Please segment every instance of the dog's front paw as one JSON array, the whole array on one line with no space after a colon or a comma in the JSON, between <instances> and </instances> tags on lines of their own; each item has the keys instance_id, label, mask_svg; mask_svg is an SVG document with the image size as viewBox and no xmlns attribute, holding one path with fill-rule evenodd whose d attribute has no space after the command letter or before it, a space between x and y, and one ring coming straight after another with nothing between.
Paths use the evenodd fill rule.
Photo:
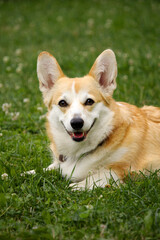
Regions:
<instances>
[{"instance_id":1,"label":"dog's front paw","mask_svg":"<svg viewBox=\"0 0 160 240\"><path fill-rule=\"evenodd\" d=\"M69 186L71 187L73 191L79 190L80 191L84 191L86 188L87 187L83 184L77 183L71 183Z\"/></svg>"},{"instance_id":2,"label":"dog's front paw","mask_svg":"<svg viewBox=\"0 0 160 240\"><path fill-rule=\"evenodd\" d=\"M55 162L51 164L46 168L43 168L44 173L46 171L50 171L58 168L59 166L59 162L58 164L55 160Z\"/></svg>"},{"instance_id":3,"label":"dog's front paw","mask_svg":"<svg viewBox=\"0 0 160 240\"><path fill-rule=\"evenodd\" d=\"M71 183L69 186L71 187L73 191L78 190L82 191L86 190L90 190L93 189L93 184L89 184L87 181L87 179L84 180L80 182L75 183Z\"/></svg>"}]
</instances>

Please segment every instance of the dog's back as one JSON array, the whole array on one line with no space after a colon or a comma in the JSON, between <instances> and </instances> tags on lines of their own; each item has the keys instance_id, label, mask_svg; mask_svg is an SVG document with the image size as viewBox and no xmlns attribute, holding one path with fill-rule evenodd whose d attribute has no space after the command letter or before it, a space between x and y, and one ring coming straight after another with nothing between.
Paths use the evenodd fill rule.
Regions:
<instances>
[{"instance_id":1,"label":"dog's back","mask_svg":"<svg viewBox=\"0 0 160 240\"><path fill-rule=\"evenodd\" d=\"M155 123L160 123L160 109L159 107L149 106L145 106L140 109L146 114L146 115L148 119L149 120ZM159 130L160 132L160 129Z\"/></svg>"}]
</instances>

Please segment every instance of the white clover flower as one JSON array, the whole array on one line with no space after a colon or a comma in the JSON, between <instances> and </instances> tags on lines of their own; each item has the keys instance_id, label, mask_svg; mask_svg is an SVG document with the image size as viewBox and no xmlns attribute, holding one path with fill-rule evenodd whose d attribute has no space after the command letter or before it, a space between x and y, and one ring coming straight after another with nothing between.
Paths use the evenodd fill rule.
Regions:
<instances>
[{"instance_id":1,"label":"white clover flower","mask_svg":"<svg viewBox=\"0 0 160 240\"><path fill-rule=\"evenodd\" d=\"M3 136L3 133L0 133L0 137Z\"/></svg>"},{"instance_id":2,"label":"white clover flower","mask_svg":"<svg viewBox=\"0 0 160 240\"><path fill-rule=\"evenodd\" d=\"M14 26L13 30L18 31L20 29L20 25L18 24Z\"/></svg>"},{"instance_id":3,"label":"white clover flower","mask_svg":"<svg viewBox=\"0 0 160 240\"><path fill-rule=\"evenodd\" d=\"M40 120L45 118L46 116L46 114L42 115L39 117Z\"/></svg>"},{"instance_id":4,"label":"white clover flower","mask_svg":"<svg viewBox=\"0 0 160 240\"><path fill-rule=\"evenodd\" d=\"M17 67L16 70L17 73L19 73L23 70L21 68Z\"/></svg>"},{"instance_id":5,"label":"white clover flower","mask_svg":"<svg viewBox=\"0 0 160 240\"><path fill-rule=\"evenodd\" d=\"M127 80L128 78L127 74L126 76L125 74L123 77L124 80Z\"/></svg>"},{"instance_id":6,"label":"white clover flower","mask_svg":"<svg viewBox=\"0 0 160 240\"><path fill-rule=\"evenodd\" d=\"M19 90L20 88L19 84L18 86L17 84L15 87L16 90Z\"/></svg>"},{"instance_id":7,"label":"white clover flower","mask_svg":"<svg viewBox=\"0 0 160 240\"><path fill-rule=\"evenodd\" d=\"M63 17L62 16L58 16L56 20L59 22L62 22L63 21Z\"/></svg>"},{"instance_id":8,"label":"white clover flower","mask_svg":"<svg viewBox=\"0 0 160 240\"><path fill-rule=\"evenodd\" d=\"M102 224L100 226L100 234L102 237L106 228L106 225Z\"/></svg>"},{"instance_id":9,"label":"white clover flower","mask_svg":"<svg viewBox=\"0 0 160 240\"><path fill-rule=\"evenodd\" d=\"M5 173L1 175L2 180L7 180L8 179L8 175L9 174Z\"/></svg>"},{"instance_id":10,"label":"white clover flower","mask_svg":"<svg viewBox=\"0 0 160 240\"><path fill-rule=\"evenodd\" d=\"M123 56L125 59L129 56L128 55L127 53L124 53Z\"/></svg>"},{"instance_id":11,"label":"white clover flower","mask_svg":"<svg viewBox=\"0 0 160 240\"><path fill-rule=\"evenodd\" d=\"M135 64L134 63L133 59L129 59L129 64L131 65Z\"/></svg>"},{"instance_id":12,"label":"white clover flower","mask_svg":"<svg viewBox=\"0 0 160 240\"><path fill-rule=\"evenodd\" d=\"M103 198L103 195L101 195L100 194L99 199Z\"/></svg>"},{"instance_id":13,"label":"white clover flower","mask_svg":"<svg viewBox=\"0 0 160 240\"><path fill-rule=\"evenodd\" d=\"M89 51L90 49L90 52L95 52L96 48L95 50L95 47L90 47Z\"/></svg>"},{"instance_id":14,"label":"white clover flower","mask_svg":"<svg viewBox=\"0 0 160 240\"><path fill-rule=\"evenodd\" d=\"M38 226L33 226L32 229L38 229Z\"/></svg>"},{"instance_id":15,"label":"white clover flower","mask_svg":"<svg viewBox=\"0 0 160 240\"><path fill-rule=\"evenodd\" d=\"M21 63L19 63L17 68L16 69L17 74L18 73L22 72L23 66L23 64Z\"/></svg>"},{"instance_id":16,"label":"white clover flower","mask_svg":"<svg viewBox=\"0 0 160 240\"><path fill-rule=\"evenodd\" d=\"M93 27L94 23L94 19L93 18L89 18L91 19L88 19L87 24L89 27Z\"/></svg>"},{"instance_id":17,"label":"white clover flower","mask_svg":"<svg viewBox=\"0 0 160 240\"><path fill-rule=\"evenodd\" d=\"M11 112L10 114L12 121L13 121L17 120L20 114L19 112Z\"/></svg>"},{"instance_id":18,"label":"white clover flower","mask_svg":"<svg viewBox=\"0 0 160 240\"><path fill-rule=\"evenodd\" d=\"M134 71L134 67L132 66L130 66L129 69L130 72L133 72Z\"/></svg>"},{"instance_id":19,"label":"white clover flower","mask_svg":"<svg viewBox=\"0 0 160 240\"><path fill-rule=\"evenodd\" d=\"M13 69L9 66L7 68L6 66L6 71L9 72Z\"/></svg>"},{"instance_id":20,"label":"white clover flower","mask_svg":"<svg viewBox=\"0 0 160 240\"><path fill-rule=\"evenodd\" d=\"M93 205L87 205L85 206L87 209L91 209L89 210L93 209Z\"/></svg>"},{"instance_id":21,"label":"white clover flower","mask_svg":"<svg viewBox=\"0 0 160 240\"><path fill-rule=\"evenodd\" d=\"M117 56L121 57L122 56L122 52L118 50L117 52Z\"/></svg>"},{"instance_id":22,"label":"white clover flower","mask_svg":"<svg viewBox=\"0 0 160 240\"><path fill-rule=\"evenodd\" d=\"M102 11L97 11L97 16L100 17L102 16Z\"/></svg>"},{"instance_id":23,"label":"white clover flower","mask_svg":"<svg viewBox=\"0 0 160 240\"><path fill-rule=\"evenodd\" d=\"M9 56L4 56L3 59L4 64L5 63L9 62L9 58L10 60Z\"/></svg>"},{"instance_id":24,"label":"white clover flower","mask_svg":"<svg viewBox=\"0 0 160 240\"><path fill-rule=\"evenodd\" d=\"M20 56L22 52L22 49L18 48L20 49L16 49L15 54L16 56Z\"/></svg>"},{"instance_id":25,"label":"white clover flower","mask_svg":"<svg viewBox=\"0 0 160 240\"><path fill-rule=\"evenodd\" d=\"M107 19L106 23L105 24L105 28L110 28L112 24L112 20L111 19Z\"/></svg>"},{"instance_id":26,"label":"white clover flower","mask_svg":"<svg viewBox=\"0 0 160 240\"><path fill-rule=\"evenodd\" d=\"M10 194L13 196L14 196L18 195L15 193Z\"/></svg>"},{"instance_id":27,"label":"white clover flower","mask_svg":"<svg viewBox=\"0 0 160 240\"><path fill-rule=\"evenodd\" d=\"M87 57L88 56L88 52L84 51L80 54L84 57Z\"/></svg>"},{"instance_id":28,"label":"white clover flower","mask_svg":"<svg viewBox=\"0 0 160 240\"><path fill-rule=\"evenodd\" d=\"M92 30L88 30L84 33L89 36L92 35L93 35L93 31Z\"/></svg>"},{"instance_id":29,"label":"white clover flower","mask_svg":"<svg viewBox=\"0 0 160 240\"><path fill-rule=\"evenodd\" d=\"M11 103L5 103L3 104L2 105L2 109L5 113L6 114L7 114L10 107L11 107Z\"/></svg>"},{"instance_id":30,"label":"white clover flower","mask_svg":"<svg viewBox=\"0 0 160 240\"><path fill-rule=\"evenodd\" d=\"M29 83L33 82L33 78L30 77L28 80Z\"/></svg>"},{"instance_id":31,"label":"white clover flower","mask_svg":"<svg viewBox=\"0 0 160 240\"><path fill-rule=\"evenodd\" d=\"M37 107L37 110L42 112L43 110L43 108L41 107Z\"/></svg>"},{"instance_id":32,"label":"white clover flower","mask_svg":"<svg viewBox=\"0 0 160 240\"><path fill-rule=\"evenodd\" d=\"M29 102L31 100L28 98L24 98L23 101L25 103Z\"/></svg>"},{"instance_id":33,"label":"white clover flower","mask_svg":"<svg viewBox=\"0 0 160 240\"><path fill-rule=\"evenodd\" d=\"M102 224L100 226L101 229L105 229L106 227L106 225Z\"/></svg>"},{"instance_id":34,"label":"white clover flower","mask_svg":"<svg viewBox=\"0 0 160 240\"><path fill-rule=\"evenodd\" d=\"M152 57L151 53L147 53L146 56L147 59L151 59Z\"/></svg>"}]
</instances>

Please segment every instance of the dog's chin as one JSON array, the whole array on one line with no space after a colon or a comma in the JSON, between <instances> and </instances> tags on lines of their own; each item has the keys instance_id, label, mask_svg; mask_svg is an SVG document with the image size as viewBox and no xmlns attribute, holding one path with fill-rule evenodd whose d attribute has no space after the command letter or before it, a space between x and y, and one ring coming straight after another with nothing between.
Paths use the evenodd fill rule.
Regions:
<instances>
[{"instance_id":1,"label":"dog's chin","mask_svg":"<svg viewBox=\"0 0 160 240\"><path fill-rule=\"evenodd\" d=\"M69 134L71 137L73 141L80 142L84 140L86 138L87 134L86 132L69 132Z\"/></svg>"}]
</instances>

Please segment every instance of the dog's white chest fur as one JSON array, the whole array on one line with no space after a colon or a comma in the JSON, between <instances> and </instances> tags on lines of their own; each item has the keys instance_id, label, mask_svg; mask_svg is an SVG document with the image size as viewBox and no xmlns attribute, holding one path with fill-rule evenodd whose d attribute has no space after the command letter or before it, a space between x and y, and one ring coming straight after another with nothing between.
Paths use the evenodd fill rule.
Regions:
<instances>
[{"instance_id":1,"label":"dog's white chest fur","mask_svg":"<svg viewBox=\"0 0 160 240\"><path fill-rule=\"evenodd\" d=\"M49 170L56 168L60 168L62 175L66 177L72 181L72 182L77 183L79 188L91 188L95 185L103 187L110 182L109 181L109 180L112 176L115 181L117 181L118 177L114 172L107 168L107 164L108 165L115 162L125 155L127 153L128 149L123 147L121 147L115 151L111 154L106 151L105 149L101 150L100 146L98 150L94 153L94 151L81 157L81 158L68 157L64 162L58 163L60 162L55 162L48 167Z\"/></svg>"},{"instance_id":2,"label":"dog's white chest fur","mask_svg":"<svg viewBox=\"0 0 160 240\"><path fill-rule=\"evenodd\" d=\"M120 148L112 153L113 154L108 153L105 149L101 150L102 149L97 150L97 152L88 154L90 155L83 156L77 160L69 158L64 162L61 164L60 165L61 171L62 169L62 174L67 177L72 179L77 182L81 181L85 178L86 178L89 172L94 174L100 171L101 173L101 169L107 169L107 165L108 165L115 162L122 157L127 152L127 148L122 148L123 147Z\"/></svg>"}]
</instances>

